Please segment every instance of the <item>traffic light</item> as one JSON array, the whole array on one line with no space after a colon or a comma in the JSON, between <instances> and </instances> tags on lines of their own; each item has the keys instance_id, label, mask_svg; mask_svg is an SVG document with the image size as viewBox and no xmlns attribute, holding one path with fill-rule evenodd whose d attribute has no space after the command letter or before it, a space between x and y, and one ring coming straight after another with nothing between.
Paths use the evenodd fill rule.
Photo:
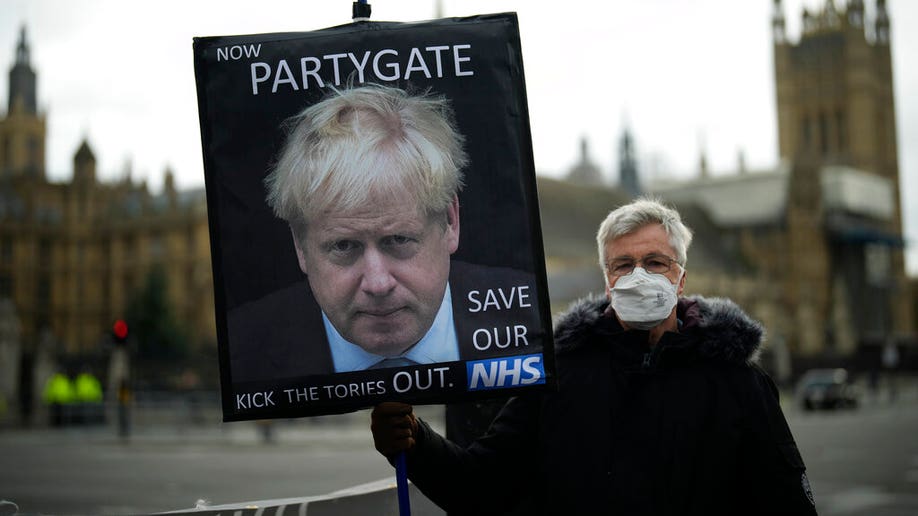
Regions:
<instances>
[{"instance_id":1,"label":"traffic light","mask_svg":"<svg viewBox=\"0 0 918 516\"><path fill-rule=\"evenodd\" d=\"M126 343L128 336L128 325L123 319L119 319L114 322L112 330L112 334L114 339L115 344L119 345L123 345Z\"/></svg>"}]
</instances>

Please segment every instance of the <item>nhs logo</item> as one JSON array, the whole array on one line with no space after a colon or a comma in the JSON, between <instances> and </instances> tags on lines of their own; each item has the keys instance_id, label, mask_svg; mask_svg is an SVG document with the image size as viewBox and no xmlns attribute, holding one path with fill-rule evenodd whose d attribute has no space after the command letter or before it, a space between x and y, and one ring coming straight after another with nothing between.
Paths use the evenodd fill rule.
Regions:
<instances>
[{"instance_id":1,"label":"nhs logo","mask_svg":"<svg viewBox=\"0 0 918 516\"><path fill-rule=\"evenodd\" d=\"M472 391L540 384L545 384L545 376L542 353L530 355L474 361L467 362L468 391Z\"/></svg>"}]
</instances>

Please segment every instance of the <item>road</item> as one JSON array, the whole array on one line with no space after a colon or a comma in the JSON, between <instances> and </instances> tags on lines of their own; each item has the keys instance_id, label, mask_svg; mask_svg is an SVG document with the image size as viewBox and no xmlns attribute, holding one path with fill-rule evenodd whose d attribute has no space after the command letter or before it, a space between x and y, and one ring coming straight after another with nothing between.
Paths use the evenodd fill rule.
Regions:
<instances>
[{"instance_id":1,"label":"road","mask_svg":"<svg viewBox=\"0 0 918 516\"><path fill-rule=\"evenodd\" d=\"M0 499L13 500L24 514L137 514L191 508L201 499L215 505L247 501L319 495L392 476L394 471L373 448L368 426L369 415L359 414L325 418L319 424L308 420L283 421L274 425L274 443L266 444L256 423L213 424L202 426L151 426L136 429L128 442L122 442L110 428L46 429L0 433Z\"/></svg>"},{"instance_id":2,"label":"road","mask_svg":"<svg viewBox=\"0 0 918 516\"><path fill-rule=\"evenodd\" d=\"M809 414L787 409L787 415L808 469L808 474L820 515L881 516L918 516L918 402L913 391L905 398L893 403L887 401L862 403L862 407L854 411L824 412Z\"/></svg>"},{"instance_id":3,"label":"road","mask_svg":"<svg viewBox=\"0 0 918 516\"><path fill-rule=\"evenodd\" d=\"M129 443L121 442L109 428L52 430L8 430L0 433L0 497L16 502L23 514L134 514L192 508L201 498L215 505L257 500L318 495L392 476L392 469L372 448L366 412L326 418L319 421L301 420L276 423L274 444L265 444L255 423L207 424L201 426L145 425L137 430ZM824 516L893 516L918 514L918 393L905 393L894 405L885 401L866 403L855 411L808 414L786 406L788 418L806 462L819 513ZM421 407L434 420L440 412L431 407Z\"/></svg>"}]
</instances>

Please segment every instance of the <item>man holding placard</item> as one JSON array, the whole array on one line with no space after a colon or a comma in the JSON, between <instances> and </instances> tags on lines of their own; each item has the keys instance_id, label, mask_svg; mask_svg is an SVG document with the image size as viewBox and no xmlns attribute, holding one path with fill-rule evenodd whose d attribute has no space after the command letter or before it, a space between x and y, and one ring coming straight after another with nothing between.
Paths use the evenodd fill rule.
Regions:
<instances>
[{"instance_id":1,"label":"man holding placard","mask_svg":"<svg viewBox=\"0 0 918 516\"><path fill-rule=\"evenodd\" d=\"M686 258L692 235L676 211L652 199L641 199L612 211L600 226L597 238L600 261L606 280L606 296L579 301L555 325L558 390L519 396L508 401L485 435L464 449L441 437L413 415L410 405L395 403L377 405L371 419L376 449L389 458L406 451L409 478L435 503L455 514L502 514L515 509L520 514L614 514L781 515L815 514L815 507L802 460L780 408L776 388L768 376L755 362L765 330L729 300L682 296L686 280Z\"/></svg>"}]
</instances>

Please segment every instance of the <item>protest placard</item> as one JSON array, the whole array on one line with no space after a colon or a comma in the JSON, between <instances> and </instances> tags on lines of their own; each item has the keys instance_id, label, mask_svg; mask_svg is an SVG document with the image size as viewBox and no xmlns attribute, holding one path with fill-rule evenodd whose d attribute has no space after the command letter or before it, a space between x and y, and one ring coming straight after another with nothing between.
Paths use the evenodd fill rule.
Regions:
<instances>
[{"instance_id":1,"label":"protest placard","mask_svg":"<svg viewBox=\"0 0 918 516\"><path fill-rule=\"evenodd\" d=\"M539 387L553 380L551 325L518 25L514 13L418 22L359 22L312 32L195 38L194 53L213 262L224 417L225 421L347 412L391 399L419 403L463 401Z\"/></svg>"}]
</instances>

